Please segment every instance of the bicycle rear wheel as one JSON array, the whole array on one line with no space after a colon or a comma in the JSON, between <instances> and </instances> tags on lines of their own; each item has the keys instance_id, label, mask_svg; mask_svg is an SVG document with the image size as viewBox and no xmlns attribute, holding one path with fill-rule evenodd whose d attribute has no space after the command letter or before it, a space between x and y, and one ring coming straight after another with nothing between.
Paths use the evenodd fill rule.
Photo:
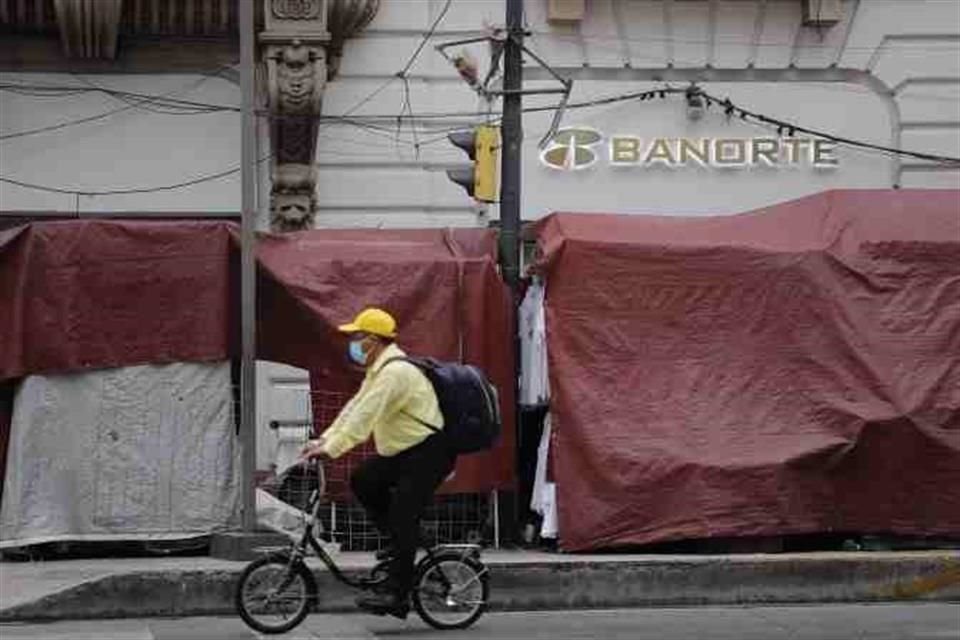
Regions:
<instances>
[{"instance_id":1,"label":"bicycle rear wheel","mask_svg":"<svg viewBox=\"0 0 960 640\"><path fill-rule=\"evenodd\" d=\"M489 579L486 567L478 561L457 553L434 555L426 560L418 567L412 598L413 605L419 616L429 625L438 629L463 629L473 624L484 612L489 595Z\"/></svg>"},{"instance_id":2,"label":"bicycle rear wheel","mask_svg":"<svg viewBox=\"0 0 960 640\"><path fill-rule=\"evenodd\" d=\"M312 593L312 577L307 567L301 562L291 563L288 557L281 556L268 556L251 562L241 575L235 591L235 604L241 617L247 625L259 632L269 634L286 632L300 624L309 612Z\"/></svg>"}]
</instances>

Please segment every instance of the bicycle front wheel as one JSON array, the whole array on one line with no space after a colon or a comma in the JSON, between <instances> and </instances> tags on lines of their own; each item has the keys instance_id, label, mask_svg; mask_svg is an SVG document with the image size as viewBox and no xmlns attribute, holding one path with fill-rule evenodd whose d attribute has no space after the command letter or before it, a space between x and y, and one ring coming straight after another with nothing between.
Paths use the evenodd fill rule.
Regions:
<instances>
[{"instance_id":1,"label":"bicycle front wheel","mask_svg":"<svg viewBox=\"0 0 960 640\"><path fill-rule=\"evenodd\" d=\"M419 616L429 625L438 629L463 629L474 623L484 612L489 595L489 579L486 567L474 559L455 553L434 556L426 560L418 568L412 597L413 605Z\"/></svg>"},{"instance_id":2,"label":"bicycle front wheel","mask_svg":"<svg viewBox=\"0 0 960 640\"><path fill-rule=\"evenodd\" d=\"M312 578L307 567L301 562L291 563L288 557L280 556L267 556L250 563L242 573L235 592L235 603L241 617L247 625L259 632L268 634L283 633L292 629L302 622L309 612L310 607Z\"/></svg>"}]
</instances>

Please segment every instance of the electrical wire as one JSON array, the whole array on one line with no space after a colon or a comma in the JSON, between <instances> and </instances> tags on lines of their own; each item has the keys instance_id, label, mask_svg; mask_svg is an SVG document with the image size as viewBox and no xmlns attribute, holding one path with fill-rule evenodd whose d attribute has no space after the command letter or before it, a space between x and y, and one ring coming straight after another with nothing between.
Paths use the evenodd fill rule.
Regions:
<instances>
[{"instance_id":1,"label":"electrical wire","mask_svg":"<svg viewBox=\"0 0 960 640\"><path fill-rule=\"evenodd\" d=\"M174 190L221 179L238 172L241 168L237 166L227 170L168 185L153 187L144 187L105 189L94 189L53 187L26 182L0 175L0 182L11 184L25 188L54 193L81 196L102 196L149 193ZM345 120L345 123L366 131L375 132L383 137L383 129L378 127L356 123ZM421 147L446 139L446 133L440 136L420 143ZM396 140L387 132L386 137L396 144ZM269 155L258 161L258 164L270 159ZM412 145L413 143L400 139L399 142ZM319 133L318 138L326 137L326 133ZM357 143L343 138L343 142ZM369 147L369 142L364 144Z\"/></svg>"},{"instance_id":2,"label":"electrical wire","mask_svg":"<svg viewBox=\"0 0 960 640\"><path fill-rule=\"evenodd\" d=\"M70 90L65 90L45 91L39 88L26 88L26 85L9 85L4 82L4 86L0 86L0 90L6 91L20 95L42 98L45 97L53 97L57 98L85 94L91 91L86 88L81 88Z\"/></svg>"},{"instance_id":3,"label":"electrical wire","mask_svg":"<svg viewBox=\"0 0 960 640\"><path fill-rule=\"evenodd\" d=\"M730 103L733 109L732 113L742 114L747 118L752 118L758 122L787 130L799 131L847 146L916 158L934 162L951 164L960 163L960 158L893 148L843 137L805 127L747 110ZM656 97L665 98L667 94L686 94L688 90L669 87L664 88L621 94L589 100L569 103L566 109L577 109L590 108L628 101L645 101ZM419 118L424 119L438 117L482 117L487 115L481 112L460 112L443 114L421 114ZM523 108L524 113L555 111L553 106ZM715 104L726 105L726 101L704 93L702 94Z\"/></svg>"},{"instance_id":4,"label":"electrical wire","mask_svg":"<svg viewBox=\"0 0 960 640\"><path fill-rule=\"evenodd\" d=\"M401 71L397 75L402 77L406 75L422 51L425 46L435 33L439 25L447 14L452 4L453 0L447 0L443 8L434 21L428 31L421 40L418 46L408 60Z\"/></svg>"},{"instance_id":5,"label":"electrical wire","mask_svg":"<svg viewBox=\"0 0 960 640\"><path fill-rule=\"evenodd\" d=\"M776 127L783 131L802 132L813 136L832 141L845 146L881 152L885 154L904 156L939 163L960 165L960 157L954 157L913 151L884 146L852 139L813 129L744 109L728 101L703 93L709 100L730 110L730 115L738 115L745 119L753 118L756 123ZM686 94L687 89L664 88L614 96L568 104L566 109L590 108L627 101L648 100L656 97L665 98L667 94ZM553 107L524 108L524 113L548 111L553 111Z\"/></svg>"},{"instance_id":6,"label":"electrical wire","mask_svg":"<svg viewBox=\"0 0 960 640\"><path fill-rule=\"evenodd\" d=\"M94 190L71 188L52 187L19 181L0 175L0 182L7 183L26 188L47 192L72 195L95 196L121 195L150 193L180 189L202 183L221 179L240 171L240 166L231 169L173 184L154 187L141 187ZM266 161L269 156L257 162Z\"/></svg>"},{"instance_id":7,"label":"electrical wire","mask_svg":"<svg viewBox=\"0 0 960 640\"><path fill-rule=\"evenodd\" d=\"M855 140L816 130L745 109L738 106L728 99L722 99L701 91L708 105L721 105L730 117L736 115L746 120L792 132L802 132L847 146L889 154L911 157L933 162L960 165L960 158L925 153L893 148ZM23 187L58 193L85 195L109 195L152 192L177 189L225 177L240 170L236 168L175 184L158 187L102 190L65 189L32 184L0 176L0 181ZM644 101L659 97L663 100L669 94L687 95L688 90L668 87L622 94L568 104L567 109L589 108L628 101ZM353 122L348 118L340 117L338 120L378 135L384 135L384 128L364 123ZM420 142L420 147L439 142L446 138L445 134ZM534 107L524 109L524 112L553 111L555 107Z\"/></svg>"},{"instance_id":8,"label":"electrical wire","mask_svg":"<svg viewBox=\"0 0 960 640\"><path fill-rule=\"evenodd\" d=\"M589 35L556 33L548 31L532 31L530 35L534 37L546 37L566 40L604 42L628 42L647 43L651 42L688 44L709 46L711 41L707 40L680 38L670 38L661 36L647 35L640 37L624 37L614 34L599 34ZM735 46L782 49L818 49L834 51L838 48L834 45L781 43L777 42L753 42L748 40L718 37L714 43L718 46L728 45ZM960 43L946 42L931 46L927 43L901 43L896 46L924 53L945 51L950 52L960 50ZM878 49L879 45L849 46L844 47L844 52L855 52L872 53Z\"/></svg>"},{"instance_id":9,"label":"electrical wire","mask_svg":"<svg viewBox=\"0 0 960 640\"><path fill-rule=\"evenodd\" d=\"M26 188L55 193L94 196L147 193L179 189L210 181L221 179L240 171L240 166L231 169L170 185L154 187L91 190L77 189L68 189L35 184L0 176L0 181ZM404 77L414 63L448 11L454 0L447 0L445 6L407 62L403 69L338 117L340 121L359 126L359 124L350 122L347 117L370 101L385 89L397 77ZM141 106L139 102L101 114L38 129L0 136L0 140L10 139L43 132L56 130L82 123L100 119ZM114 95L118 92L94 86L91 90L103 91ZM240 109L231 107L220 110L240 111ZM367 130L376 130L371 125ZM70 91L78 91L74 86ZM203 105L218 108L213 105Z\"/></svg>"},{"instance_id":10,"label":"electrical wire","mask_svg":"<svg viewBox=\"0 0 960 640\"><path fill-rule=\"evenodd\" d=\"M722 99L697 89L697 91L707 99L707 105L715 104L723 107L728 115L740 117L745 120L752 119L756 122L775 127L783 131L801 132L847 146L921 159L939 163L960 164L960 157L953 157L894 148L851 139L809 128L745 109L736 105L728 99ZM669 94L682 94L685 98L689 89L681 88L666 87L570 104L566 108L588 108L625 101L638 100L642 101L659 97L663 99ZM533 108L528 111L544 111L550 108Z\"/></svg>"},{"instance_id":11,"label":"electrical wire","mask_svg":"<svg viewBox=\"0 0 960 640\"><path fill-rule=\"evenodd\" d=\"M171 100L170 96L192 90L208 80L212 76L226 68L231 68L232 64L218 66L213 72L204 73L202 78L182 88L161 95L148 98L139 98L134 102L124 99L125 106L94 115L46 126L0 135L0 141L4 141L63 129L69 127L100 120L137 108L141 108L151 103L166 100ZM115 97L124 93L95 86L90 86L90 90L109 94ZM0 89L5 89L9 87L9 83L0 83ZM186 104L185 101L172 100L173 104ZM70 91L78 91L77 87L72 87ZM203 108L210 108L210 105L204 105Z\"/></svg>"},{"instance_id":12,"label":"electrical wire","mask_svg":"<svg viewBox=\"0 0 960 640\"><path fill-rule=\"evenodd\" d=\"M351 115L374 99L378 95L384 91L395 79L405 77L407 73L421 53L426 44L435 32L440 22L446 14L452 4L452 0L448 0L444 8L439 15L407 61L402 69L388 78L372 92L338 116L344 118Z\"/></svg>"},{"instance_id":13,"label":"electrical wire","mask_svg":"<svg viewBox=\"0 0 960 640\"><path fill-rule=\"evenodd\" d=\"M158 102L156 106L151 106L151 101L126 96L123 92L114 92L100 86L79 73L72 73L74 77L96 90L102 90L105 94L133 107L142 110L163 115L198 115L206 113L218 113L224 110L213 106L191 106L175 104L171 106L162 105ZM211 76L206 76L190 89L194 89Z\"/></svg>"},{"instance_id":14,"label":"electrical wire","mask_svg":"<svg viewBox=\"0 0 960 640\"><path fill-rule=\"evenodd\" d=\"M225 178L240 171L240 167L236 166L230 169L215 173L172 184L155 187L143 187L104 189L92 189L53 187L21 181L4 176L0 176L0 182L11 184L21 187L45 192L81 196L103 196L152 193L179 189ZM407 141L394 139L389 132L385 132L384 128L373 125L352 122L348 119L343 119L344 123L389 139L395 144L399 142L407 144L415 144ZM446 138L446 132L443 135L420 143L415 148L433 144ZM264 162L273 156L268 155L258 161L258 164ZM317 138L323 138L327 134L320 132Z\"/></svg>"},{"instance_id":15,"label":"electrical wire","mask_svg":"<svg viewBox=\"0 0 960 640\"><path fill-rule=\"evenodd\" d=\"M777 128L780 133L785 131L792 134L798 132L804 133L850 147L876 151L933 162L960 166L960 157L954 157L936 154L931 154L895 148L852 139L813 129L755 112L738 106L727 98L721 99L696 88L695 92L701 95L706 99L708 108L712 103L723 107L728 116L737 116L744 120L751 120ZM671 90L672 93L683 92L686 96L688 89Z\"/></svg>"},{"instance_id":16,"label":"electrical wire","mask_svg":"<svg viewBox=\"0 0 960 640\"><path fill-rule=\"evenodd\" d=\"M223 105L171 98L165 96L110 89L96 86L84 87L53 85L35 85L0 82L0 90L33 97L57 97L78 95L86 93L101 93L122 99L126 98L145 101L173 109L192 110L199 112L241 112L240 107L229 105Z\"/></svg>"},{"instance_id":17,"label":"electrical wire","mask_svg":"<svg viewBox=\"0 0 960 640\"><path fill-rule=\"evenodd\" d=\"M55 131L65 128L99 120L104 119L119 113L133 109L132 105L118 108L92 116L68 121L57 124L31 129L21 131L9 134L0 135L0 141L5 141L37 134Z\"/></svg>"},{"instance_id":18,"label":"electrical wire","mask_svg":"<svg viewBox=\"0 0 960 640\"><path fill-rule=\"evenodd\" d=\"M231 169L170 185L155 187L92 190L68 189L39 185L0 176L0 181L26 188L49 192L78 195L112 195L142 193L151 193L188 187L201 183L221 179L240 171L240 166ZM369 102L386 88L397 76L406 80L406 74L415 62L451 7L453 0L448 0L400 72L386 81L340 116L341 121L360 126L347 120L348 116ZM142 106L140 101L102 114L27 131L23 131L0 136L0 141L56 130L109 117L118 113ZM115 97L120 93L93 85L90 89L106 92ZM415 147L419 156L419 143L415 141ZM412 108L408 103L408 109L412 117ZM228 109L239 111L239 107ZM76 87L69 90L76 92ZM369 127L373 131L376 127ZM224 67L219 67L218 72Z\"/></svg>"},{"instance_id":19,"label":"electrical wire","mask_svg":"<svg viewBox=\"0 0 960 640\"><path fill-rule=\"evenodd\" d=\"M452 5L453 0L448 0L431 25L428 31L423 37L417 47L411 55L402 69L395 75L403 81L403 95L401 105L400 114L397 119L397 136L399 140L405 114L409 114L411 130L416 157L420 158L420 146L417 133L414 113L411 100L408 73L428 42L432 38L440 24L446 16Z\"/></svg>"}]
</instances>

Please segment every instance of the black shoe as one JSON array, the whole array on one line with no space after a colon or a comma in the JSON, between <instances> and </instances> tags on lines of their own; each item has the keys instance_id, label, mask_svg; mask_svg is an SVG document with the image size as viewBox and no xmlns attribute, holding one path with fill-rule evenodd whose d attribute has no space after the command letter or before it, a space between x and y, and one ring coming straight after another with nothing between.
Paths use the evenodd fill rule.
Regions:
<instances>
[{"instance_id":1,"label":"black shoe","mask_svg":"<svg viewBox=\"0 0 960 640\"><path fill-rule=\"evenodd\" d=\"M378 615L391 615L401 619L405 619L410 611L409 597L401 596L394 592L388 593L378 593L374 592L363 594L357 598L356 602L359 608Z\"/></svg>"}]
</instances>

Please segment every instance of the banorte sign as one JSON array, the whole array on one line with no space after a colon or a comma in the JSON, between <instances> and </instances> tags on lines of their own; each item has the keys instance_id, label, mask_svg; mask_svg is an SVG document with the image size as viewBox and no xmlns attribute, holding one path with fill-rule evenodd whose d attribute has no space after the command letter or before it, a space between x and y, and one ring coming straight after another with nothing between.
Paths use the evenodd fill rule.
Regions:
<instances>
[{"instance_id":1,"label":"banorte sign","mask_svg":"<svg viewBox=\"0 0 960 640\"><path fill-rule=\"evenodd\" d=\"M717 137L690 138L686 137L660 137L648 138L619 134L605 138L601 132L589 127L572 127L558 130L540 155L540 161L546 167L561 171L577 171L590 168L604 158L610 166L643 168L660 166L672 168L699 167L734 169L759 166L773 168L805 165L818 169L835 169L840 165L836 153L836 143L825 139L801 137L753 137L749 138Z\"/></svg>"}]
</instances>

